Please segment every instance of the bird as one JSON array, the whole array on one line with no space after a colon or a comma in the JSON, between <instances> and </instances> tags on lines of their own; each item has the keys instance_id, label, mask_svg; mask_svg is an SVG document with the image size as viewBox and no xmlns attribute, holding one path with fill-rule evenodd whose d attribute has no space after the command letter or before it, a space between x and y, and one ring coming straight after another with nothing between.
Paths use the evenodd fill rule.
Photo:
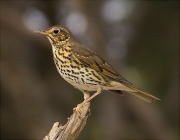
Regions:
<instances>
[{"instance_id":1,"label":"bird","mask_svg":"<svg viewBox=\"0 0 180 140\"><path fill-rule=\"evenodd\" d=\"M105 90L121 95L125 94L121 91L126 91L150 103L154 102L156 100L161 100L153 95L147 93L140 89L124 78L109 64L94 52L85 46L77 42L68 28L59 25L55 25L45 30L35 31L33 32L40 34L45 35L49 40L52 47L53 56L55 65L60 75L68 82L76 88L83 92L84 96L84 101L77 106L77 110L86 103L93 99L94 97L98 95L104 90ZM96 91L91 97L88 91Z\"/></svg>"}]
</instances>

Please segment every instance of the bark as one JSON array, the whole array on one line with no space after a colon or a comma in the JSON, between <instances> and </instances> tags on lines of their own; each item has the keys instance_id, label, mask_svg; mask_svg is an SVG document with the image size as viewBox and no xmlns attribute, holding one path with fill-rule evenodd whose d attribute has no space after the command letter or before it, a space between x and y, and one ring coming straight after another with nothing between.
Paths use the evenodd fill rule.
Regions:
<instances>
[{"instance_id":1,"label":"bark","mask_svg":"<svg viewBox=\"0 0 180 140\"><path fill-rule=\"evenodd\" d=\"M86 124L87 120L90 115L90 103L88 102L80 108L78 112L76 111L74 111L70 118L69 117L67 123L63 126L58 122L54 123L53 127L52 128L47 136L45 136L44 140L76 140L77 138L80 134Z\"/></svg>"}]
</instances>

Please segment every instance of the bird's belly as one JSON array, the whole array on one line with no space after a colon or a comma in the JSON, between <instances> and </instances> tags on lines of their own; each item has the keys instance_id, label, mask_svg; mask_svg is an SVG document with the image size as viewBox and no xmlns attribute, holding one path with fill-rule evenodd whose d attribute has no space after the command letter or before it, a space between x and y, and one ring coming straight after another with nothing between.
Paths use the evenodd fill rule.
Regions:
<instances>
[{"instance_id":1,"label":"bird's belly","mask_svg":"<svg viewBox=\"0 0 180 140\"><path fill-rule=\"evenodd\" d=\"M94 70L90 68L83 66L74 65L70 64L68 64L64 65L62 66L64 67L58 68L58 71L63 78L72 85L77 88L81 90L94 91L98 90L97 89L97 88L101 88L105 82L103 78Z\"/></svg>"}]
</instances>

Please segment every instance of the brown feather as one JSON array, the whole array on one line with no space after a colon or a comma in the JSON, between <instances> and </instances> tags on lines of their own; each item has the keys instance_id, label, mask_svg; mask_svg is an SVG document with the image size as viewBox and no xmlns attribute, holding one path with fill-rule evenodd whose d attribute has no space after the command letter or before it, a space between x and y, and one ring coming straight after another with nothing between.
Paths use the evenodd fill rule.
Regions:
<instances>
[{"instance_id":1,"label":"brown feather","mask_svg":"<svg viewBox=\"0 0 180 140\"><path fill-rule=\"evenodd\" d=\"M150 103L154 102L156 100L160 100L160 99L156 97L145 92L139 91L135 92L131 92L127 91L130 93L146 101Z\"/></svg>"},{"instance_id":2,"label":"brown feather","mask_svg":"<svg viewBox=\"0 0 180 140\"><path fill-rule=\"evenodd\" d=\"M72 52L77 59L83 64L96 70L102 74L103 74L110 77L110 78L114 78L112 79L116 80L130 84L132 84L124 78L111 67L113 66L111 66L107 63L94 52L90 50L82 45L78 43L73 47L73 48Z\"/></svg>"}]
</instances>

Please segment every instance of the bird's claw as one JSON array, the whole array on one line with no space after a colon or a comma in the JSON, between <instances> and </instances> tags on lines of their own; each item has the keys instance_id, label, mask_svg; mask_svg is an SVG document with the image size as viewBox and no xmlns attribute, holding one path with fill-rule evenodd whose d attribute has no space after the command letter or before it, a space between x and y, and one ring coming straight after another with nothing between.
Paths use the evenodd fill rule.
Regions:
<instances>
[{"instance_id":1,"label":"bird's claw","mask_svg":"<svg viewBox=\"0 0 180 140\"><path fill-rule=\"evenodd\" d=\"M77 107L73 108L73 111L76 111L80 118L81 114L80 116L80 111L81 107L85 104L85 102L81 102L83 103L77 105Z\"/></svg>"}]
</instances>

